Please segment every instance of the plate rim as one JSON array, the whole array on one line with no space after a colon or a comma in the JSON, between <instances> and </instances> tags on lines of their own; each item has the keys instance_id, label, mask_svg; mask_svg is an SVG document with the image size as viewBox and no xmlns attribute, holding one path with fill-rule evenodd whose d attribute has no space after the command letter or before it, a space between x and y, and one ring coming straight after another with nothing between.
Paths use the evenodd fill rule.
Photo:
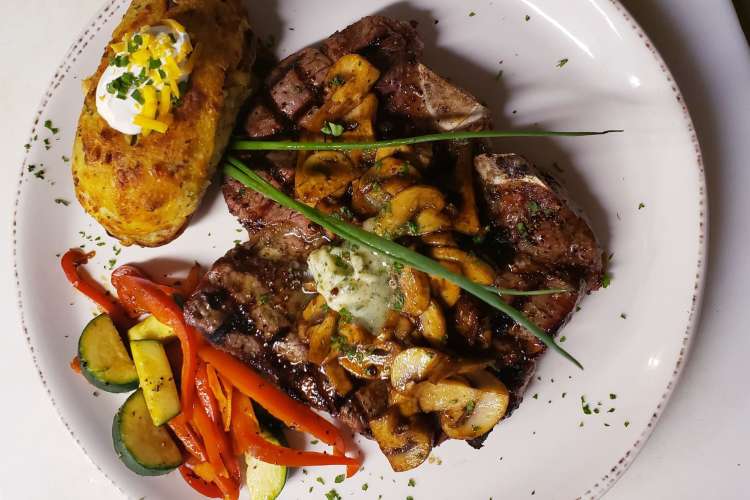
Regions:
<instances>
[{"instance_id":1,"label":"plate rim","mask_svg":"<svg viewBox=\"0 0 750 500\"><path fill-rule=\"evenodd\" d=\"M620 0L608 0L612 8L621 15L630 28L650 52L670 87L682 111L682 122L693 146L698 173L698 205L699 211L698 224L699 236L696 272L690 309L684 333L681 341L682 345L670 378L646 426L640 433L638 438L616 463L605 472L596 483L576 498L600 498L612 488L617 481L630 467L651 435L662 415L681 377L690 354L692 343L701 317L708 255L709 226L707 185L702 151L693 120L678 84L661 54L643 28ZM21 329L39 379L58 418L88 461L126 498L129 494L93 460L60 410L48 384L36 355L34 346L26 324L18 265L17 221L25 170L32 151L26 150L18 173L17 189L15 194L11 230L12 242L13 274L16 291L16 307ZM89 42L114 15L123 4L127 4L132 0L108 0L91 17L64 55L49 83L36 110L27 142L38 132L41 118L56 89L67 75L71 65L87 46Z\"/></svg>"}]
</instances>

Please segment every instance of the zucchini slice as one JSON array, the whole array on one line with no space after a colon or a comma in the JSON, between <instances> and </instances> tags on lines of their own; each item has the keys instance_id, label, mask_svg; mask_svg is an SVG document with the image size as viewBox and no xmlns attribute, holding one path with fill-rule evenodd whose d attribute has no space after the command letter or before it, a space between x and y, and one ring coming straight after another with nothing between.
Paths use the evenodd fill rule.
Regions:
<instances>
[{"instance_id":1,"label":"zucchini slice","mask_svg":"<svg viewBox=\"0 0 750 500\"><path fill-rule=\"evenodd\" d=\"M151 420L142 389L138 390L131 395L121 407L114 417L112 431L114 448L118 456L129 469L139 475L146 476L153 476L166 474L182 464L183 459L180 451L166 428L155 426Z\"/></svg>"},{"instance_id":2,"label":"zucchini slice","mask_svg":"<svg viewBox=\"0 0 750 500\"><path fill-rule=\"evenodd\" d=\"M170 327L160 322L154 316L150 316L132 327L128 331L128 337L130 341L147 340L156 340L164 342L176 338L176 336Z\"/></svg>"},{"instance_id":3,"label":"zucchini slice","mask_svg":"<svg viewBox=\"0 0 750 500\"><path fill-rule=\"evenodd\" d=\"M250 495L250 500L273 500L277 498L281 492L286 482L288 470L286 466L275 465L260 461L249 453L245 454L246 467L246 482ZM274 434L264 428L260 434L268 441L277 445L285 445L286 443L283 435L279 432Z\"/></svg>"},{"instance_id":4,"label":"zucchini slice","mask_svg":"<svg viewBox=\"0 0 750 500\"><path fill-rule=\"evenodd\" d=\"M138 388L138 376L133 362L129 356L120 336L111 319L107 314L101 314L89 322L84 328L78 341L78 354L82 373L89 382L101 390L115 393L132 391Z\"/></svg>"},{"instance_id":5,"label":"zucchini slice","mask_svg":"<svg viewBox=\"0 0 750 500\"><path fill-rule=\"evenodd\" d=\"M131 350L147 407L154 425L161 426L179 413L181 409L179 397L171 368L164 347L159 341L153 340L130 341Z\"/></svg>"}]
</instances>

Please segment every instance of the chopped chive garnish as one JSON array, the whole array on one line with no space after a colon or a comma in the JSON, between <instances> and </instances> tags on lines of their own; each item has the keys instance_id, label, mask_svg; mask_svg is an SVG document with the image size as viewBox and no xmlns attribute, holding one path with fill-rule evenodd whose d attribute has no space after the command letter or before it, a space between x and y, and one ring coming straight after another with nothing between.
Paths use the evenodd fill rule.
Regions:
<instances>
[{"instance_id":1,"label":"chopped chive garnish","mask_svg":"<svg viewBox=\"0 0 750 500\"><path fill-rule=\"evenodd\" d=\"M314 142L278 141L235 140L231 145L231 149L244 151L257 150L263 151L294 150L315 150L319 151L342 150L367 150L431 142L485 138L538 137L558 136L563 137L575 137L601 135L622 132L624 130L608 130L595 132L583 131L530 131L462 131L431 134L413 137L378 141L353 143L341 142Z\"/></svg>"},{"instance_id":2,"label":"chopped chive garnish","mask_svg":"<svg viewBox=\"0 0 750 500\"><path fill-rule=\"evenodd\" d=\"M451 272L434 260L392 241L366 231L359 227L327 215L286 195L277 189L239 160L230 156L224 168L225 173L250 188L285 207L298 212L313 222L351 242L388 257L393 260L431 275L445 279L457 285L484 302L507 315L518 324L526 329L546 345L582 369L582 365L570 354L555 342L553 338L537 326L522 313L502 300L497 290L484 287L463 276Z\"/></svg>"}]
</instances>

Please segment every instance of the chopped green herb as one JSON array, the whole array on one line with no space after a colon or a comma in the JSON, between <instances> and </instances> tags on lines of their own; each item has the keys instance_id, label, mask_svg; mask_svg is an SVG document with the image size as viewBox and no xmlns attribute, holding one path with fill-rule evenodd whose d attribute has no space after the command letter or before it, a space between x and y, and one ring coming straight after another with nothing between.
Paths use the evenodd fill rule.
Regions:
<instances>
[{"instance_id":1,"label":"chopped green herb","mask_svg":"<svg viewBox=\"0 0 750 500\"><path fill-rule=\"evenodd\" d=\"M624 421L624 427L628 427L630 424L630 422L628 421Z\"/></svg>"},{"instance_id":2,"label":"chopped green herb","mask_svg":"<svg viewBox=\"0 0 750 500\"><path fill-rule=\"evenodd\" d=\"M352 321L352 316L350 312L347 308L343 308L338 311L341 318L345 323L351 323Z\"/></svg>"},{"instance_id":3,"label":"chopped green herb","mask_svg":"<svg viewBox=\"0 0 750 500\"><path fill-rule=\"evenodd\" d=\"M613 393L610 393L609 396L610 399L613 400L617 398L617 395Z\"/></svg>"},{"instance_id":4,"label":"chopped green herb","mask_svg":"<svg viewBox=\"0 0 750 500\"><path fill-rule=\"evenodd\" d=\"M270 298L270 294L269 293L265 293L261 295L260 294L259 300L260 304L266 304L269 302Z\"/></svg>"},{"instance_id":5,"label":"chopped green herb","mask_svg":"<svg viewBox=\"0 0 750 500\"><path fill-rule=\"evenodd\" d=\"M535 215L539 212L540 208L539 204L535 201L531 201L527 202L527 208L529 212L531 215Z\"/></svg>"},{"instance_id":6,"label":"chopped green herb","mask_svg":"<svg viewBox=\"0 0 750 500\"><path fill-rule=\"evenodd\" d=\"M416 485L416 483L414 479L412 478L410 478L408 482L408 486L411 487L415 487Z\"/></svg>"},{"instance_id":7,"label":"chopped green herb","mask_svg":"<svg viewBox=\"0 0 750 500\"><path fill-rule=\"evenodd\" d=\"M310 486L308 490L309 494L310 493L313 491L314 487L312 486Z\"/></svg>"},{"instance_id":8,"label":"chopped green herb","mask_svg":"<svg viewBox=\"0 0 750 500\"><path fill-rule=\"evenodd\" d=\"M144 104L145 100L142 95L139 89L135 89L132 93L131 96L135 101L142 105Z\"/></svg>"},{"instance_id":9,"label":"chopped green herb","mask_svg":"<svg viewBox=\"0 0 750 500\"><path fill-rule=\"evenodd\" d=\"M161 67L161 60L159 59L150 58L148 64L149 69L156 69Z\"/></svg>"},{"instance_id":10,"label":"chopped green herb","mask_svg":"<svg viewBox=\"0 0 750 500\"><path fill-rule=\"evenodd\" d=\"M583 413L587 415L591 415L592 411L589 405L586 401L584 396L582 394L581 398L581 402L582 408Z\"/></svg>"},{"instance_id":11,"label":"chopped green herb","mask_svg":"<svg viewBox=\"0 0 750 500\"><path fill-rule=\"evenodd\" d=\"M419 233L419 226L416 222L412 221L408 221L406 224L408 234L413 235L418 235Z\"/></svg>"},{"instance_id":12,"label":"chopped green herb","mask_svg":"<svg viewBox=\"0 0 750 500\"><path fill-rule=\"evenodd\" d=\"M343 85L345 82L344 78L340 75L334 75L329 82L330 85L334 87Z\"/></svg>"},{"instance_id":13,"label":"chopped green herb","mask_svg":"<svg viewBox=\"0 0 750 500\"><path fill-rule=\"evenodd\" d=\"M44 180L45 178L45 170L39 170L35 172L34 175L36 178Z\"/></svg>"},{"instance_id":14,"label":"chopped green herb","mask_svg":"<svg viewBox=\"0 0 750 500\"><path fill-rule=\"evenodd\" d=\"M559 68L561 68L567 64L569 60L568 58L564 58L559 60L556 66Z\"/></svg>"},{"instance_id":15,"label":"chopped green herb","mask_svg":"<svg viewBox=\"0 0 750 500\"><path fill-rule=\"evenodd\" d=\"M64 155L61 156L63 157L61 157L64 163L65 162L69 162L70 158Z\"/></svg>"},{"instance_id":16,"label":"chopped green herb","mask_svg":"<svg viewBox=\"0 0 750 500\"><path fill-rule=\"evenodd\" d=\"M346 476L345 474L340 474L335 477L334 482L338 484L343 482L345 480Z\"/></svg>"},{"instance_id":17,"label":"chopped green herb","mask_svg":"<svg viewBox=\"0 0 750 500\"><path fill-rule=\"evenodd\" d=\"M407 495L406 500L414 500L413 497L414 496L408 496Z\"/></svg>"},{"instance_id":18,"label":"chopped green herb","mask_svg":"<svg viewBox=\"0 0 750 500\"><path fill-rule=\"evenodd\" d=\"M644 208L645 208L645 204L642 202L640 202L638 206L639 211L640 210Z\"/></svg>"},{"instance_id":19,"label":"chopped green herb","mask_svg":"<svg viewBox=\"0 0 750 500\"><path fill-rule=\"evenodd\" d=\"M566 341L567 339L567 337L565 336L561 336L560 341L562 343Z\"/></svg>"},{"instance_id":20,"label":"chopped green herb","mask_svg":"<svg viewBox=\"0 0 750 500\"><path fill-rule=\"evenodd\" d=\"M113 253L116 255L114 256L119 256L122 250L122 248L115 245L114 247L113 245Z\"/></svg>"},{"instance_id":21,"label":"chopped green herb","mask_svg":"<svg viewBox=\"0 0 750 500\"><path fill-rule=\"evenodd\" d=\"M320 476L316 478L316 481L320 483L321 484L325 484L325 482L322 477L320 477Z\"/></svg>"},{"instance_id":22,"label":"chopped green herb","mask_svg":"<svg viewBox=\"0 0 750 500\"><path fill-rule=\"evenodd\" d=\"M31 144L27 143L25 145L24 143L24 147L27 151L31 148Z\"/></svg>"},{"instance_id":23,"label":"chopped green herb","mask_svg":"<svg viewBox=\"0 0 750 500\"><path fill-rule=\"evenodd\" d=\"M400 311L403 309L405 301L405 296L401 290L398 290L394 293L391 306L393 310Z\"/></svg>"},{"instance_id":24,"label":"chopped green herb","mask_svg":"<svg viewBox=\"0 0 750 500\"><path fill-rule=\"evenodd\" d=\"M117 260L113 258L108 260L108 269L111 270L113 269L117 262Z\"/></svg>"},{"instance_id":25,"label":"chopped green herb","mask_svg":"<svg viewBox=\"0 0 750 500\"><path fill-rule=\"evenodd\" d=\"M606 412L609 413L613 413L617 410L613 407L611 408Z\"/></svg>"},{"instance_id":26,"label":"chopped green herb","mask_svg":"<svg viewBox=\"0 0 750 500\"><path fill-rule=\"evenodd\" d=\"M473 17L477 15L476 14L474 11L472 11L469 13L469 17Z\"/></svg>"},{"instance_id":27,"label":"chopped green herb","mask_svg":"<svg viewBox=\"0 0 750 500\"><path fill-rule=\"evenodd\" d=\"M525 236L527 232L527 230L526 225L522 222L518 222L516 225L516 227L519 233L521 233L521 236Z\"/></svg>"},{"instance_id":28,"label":"chopped green herb","mask_svg":"<svg viewBox=\"0 0 750 500\"><path fill-rule=\"evenodd\" d=\"M70 204L71 203L67 200L61 198L57 198L53 201L55 201L55 203L60 204L65 206L69 206Z\"/></svg>"},{"instance_id":29,"label":"chopped green herb","mask_svg":"<svg viewBox=\"0 0 750 500\"><path fill-rule=\"evenodd\" d=\"M46 150L49 150L51 147L50 140L47 138L45 138L43 142Z\"/></svg>"},{"instance_id":30,"label":"chopped green herb","mask_svg":"<svg viewBox=\"0 0 750 500\"><path fill-rule=\"evenodd\" d=\"M504 72L502 69L498 71L495 77L495 80L498 81L502 78Z\"/></svg>"},{"instance_id":31,"label":"chopped green herb","mask_svg":"<svg viewBox=\"0 0 750 500\"><path fill-rule=\"evenodd\" d=\"M59 129L53 126L52 121L48 119L44 123L44 127L50 130L53 134L57 134L59 131Z\"/></svg>"},{"instance_id":32,"label":"chopped green herb","mask_svg":"<svg viewBox=\"0 0 750 500\"><path fill-rule=\"evenodd\" d=\"M325 495L327 499L328 500L341 500L341 497L335 489L333 489L328 492Z\"/></svg>"},{"instance_id":33,"label":"chopped green herb","mask_svg":"<svg viewBox=\"0 0 750 500\"><path fill-rule=\"evenodd\" d=\"M536 393L531 397L534 399L538 399L538 393Z\"/></svg>"},{"instance_id":34,"label":"chopped green herb","mask_svg":"<svg viewBox=\"0 0 750 500\"><path fill-rule=\"evenodd\" d=\"M166 78L166 72L162 69L158 69L158 73L162 79Z\"/></svg>"},{"instance_id":35,"label":"chopped green herb","mask_svg":"<svg viewBox=\"0 0 750 500\"><path fill-rule=\"evenodd\" d=\"M525 21L528 21L532 18L528 15L525 15Z\"/></svg>"},{"instance_id":36,"label":"chopped green herb","mask_svg":"<svg viewBox=\"0 0 750 500\"><path fill-rule=\"evenodd\" d=\"M334 122L326 121L322 128L321 127L321 132L325 135L329 135L334 137L338 137L342 135L344 131L343 125Z\"/></svg>"},{"instance_id":37,"label":"chopped green herb","mask_svg":"<svg viewBox=\"0 0 750 500\"><path fill-rule=\"evenodd\" d=\"M369 487L367 483L363 483L361 487L362 491L367 491Z\"/></svg>"},{"instance_id":38,"label":"chopped green herb","mask_svg":"<svg viewBox=\"0 0 750 500\"><path fill-rule=\"evenodd\" d=\"M625 313L621 313L620 316L620 318L625 319L627 319L627 314Z\"/></svg>"},{"instance_id":39,"label":"chopped green herb","mask_svg":"<svg viewBox=\"0 0 750 500\"><path fill-rule=\"evenodd\" d=\"M608 288L610 285L612 280L612 276L607 272L606 272L602 275L601 280L601 286L604 288Z\"/></svg>"}]
</instances>

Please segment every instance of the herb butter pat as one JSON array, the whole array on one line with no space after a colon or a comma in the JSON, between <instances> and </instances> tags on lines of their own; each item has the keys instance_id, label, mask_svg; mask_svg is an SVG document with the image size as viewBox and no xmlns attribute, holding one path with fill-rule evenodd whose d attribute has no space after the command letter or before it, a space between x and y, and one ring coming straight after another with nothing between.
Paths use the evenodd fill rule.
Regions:
<instances>
[{"instance_id":1,"label":"herb butter pat","mask_svg":"<svg viewBox=\"0 0 750 500\"><path fill-rule=\"evenodd\" d=\"M389 284L390 260L378 254L356 245L345 244L339 247L324 246L311 253L308 259L308 265L318 291L325 299L329 307L337 311L346 310L353 320L372 332L376 332L382 325L388 308L393 296L393 291Z\"/></svg>"}]
</instances>

